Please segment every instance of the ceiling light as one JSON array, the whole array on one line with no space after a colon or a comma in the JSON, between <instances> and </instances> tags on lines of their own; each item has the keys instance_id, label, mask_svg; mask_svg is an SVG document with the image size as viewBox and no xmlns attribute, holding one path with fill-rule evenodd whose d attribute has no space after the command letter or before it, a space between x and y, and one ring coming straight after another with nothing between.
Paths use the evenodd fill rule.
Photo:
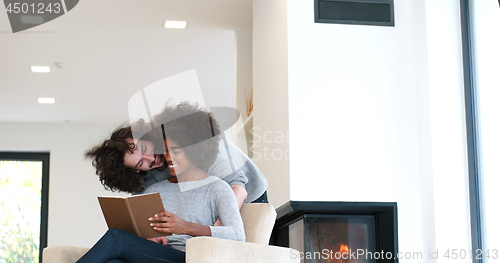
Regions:
<instances>
[{"instance_id":1,"label":"ceiling light","mask_svg":"<svg viewBox=\"0 0 500 263\"><path fill-rule=\"evenodd\" d=\"M31 66L31 68L32 72L41 73L47 73L51 71L50 68L50 66Z\"/></svg>"},{"instance_id":2,"label":"ceiling light","mask_svg":"<svg viewBox=\"0 0 500 263\"><path fill-rule=\"evenodd\" d=\"M55 99L53 98L38 98L38 102L42 104L53 104L55 103Z\"/></svg>"},{"instance_id":3,"label":"ceiling light","mask_svg":"<svg viewBox=\"0 0 500 263\"><path fill-rule=\"evenodd\" d=\"M175 28L182 29L186 28L187 22L185 21L165 21L164 27L167 28Z\"/></svg>"}]
</instances>

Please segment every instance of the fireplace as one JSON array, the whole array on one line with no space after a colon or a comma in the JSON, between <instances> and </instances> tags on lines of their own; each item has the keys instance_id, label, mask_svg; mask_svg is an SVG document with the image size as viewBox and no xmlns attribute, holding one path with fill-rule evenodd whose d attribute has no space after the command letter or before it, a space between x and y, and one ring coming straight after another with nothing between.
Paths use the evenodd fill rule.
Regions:
<instances>
[{"instance_id":1,"label":"fireplace","mask_svg":"<svg viewBox=\"0 0 500 263\"><path fill-rule=\"evenodd\" d=\"M397 238L397 204L384 202L318 202L290 201L277 209L277 218L270 244L298 249L290 257L300 258L301 262L308 263L332 262L337 263L374 263L397 262L396 255L398 251Z\"/></svg>"}]
</instances>

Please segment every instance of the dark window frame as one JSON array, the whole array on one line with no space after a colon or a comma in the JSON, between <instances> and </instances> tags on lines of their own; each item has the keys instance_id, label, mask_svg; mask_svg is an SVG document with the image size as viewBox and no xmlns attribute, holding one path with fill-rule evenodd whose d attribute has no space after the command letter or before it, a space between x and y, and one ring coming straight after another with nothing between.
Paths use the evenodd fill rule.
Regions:
<instances>
[{"instance_id":1,"label":"dark window frame","mask_svg":"<svg viewBox=\"0 0 500 263\"><path fill-rule=\"evenodd\" d=\"M473 255L477 255L476 250L483 250L481 215L481 200L480 196L481 184L479 174L478 150L477 131L477 112L476 95L477 90L475 86L474 64L475 60L473 48L471 16L472 10L470 0L460 0L461 29L462 37L463 70L464 80L464 94L466 122L467 143L468 165L470 217L471 229L471 242ZM482 258L473 257L472 262L477 263L482 263Z\"/></svg>"},{"instance_id":2,"label":"dark window frame","mask_svg":"<svg viewBox=\"0 0 500 263\"><path fill-rule=\"evenodd\" d=\"M46 152L0 152L0 160L17 161L42 161L42 178L41 201L41 209L40 214L41 218L40 229L39 252L39 262L42 262L42 252L45 247L47 247L48 214L48 209L49 177L49 172L50 154Z\"/></svg>"}]
</instances>

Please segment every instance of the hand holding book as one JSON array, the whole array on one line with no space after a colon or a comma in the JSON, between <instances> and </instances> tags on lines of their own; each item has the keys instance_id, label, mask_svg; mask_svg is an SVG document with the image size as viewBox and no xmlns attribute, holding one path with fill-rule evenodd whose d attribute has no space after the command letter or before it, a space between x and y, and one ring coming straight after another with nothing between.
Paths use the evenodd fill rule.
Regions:
<instances>
[{"instance_id":1,"label":"hand holding book","mask_svg":"<svg viewBox=\"0 0 500 263\"><path fill-rule=\"evenodd\" d=\"M129 197L98 197L100 205L108 226L108 228L118 228L144 238L148 238L159 237L169 235L164 232L155 231L150 225L150 221L148 220L151 216L164 210L164 206L158 193L154 193L152 194L137 195Z\"/></svg>"},{"instance_id":2,"label":"hand holding book","mask_svg":"<svg viewBox=\"0 0 500 263\"><path fill-rule=\"evenodd\" d=\"M158 193L150 194L137 195L130 197L99 197L99 202L109 228L118 228L137 235L144 238L152 238L165 236L173 234L186 234L192 236L211 236L211 229L207 226L185 221L175 214L165 210L160 197ZM154 242L164 242L164 240L155 239Z\"/></svg>"},{"instance_id":3,"label":"hand holding book","mask_svg":"<svg viewBox=\"0 0 500 263\"><path fill-rule=\"evenodd\" d=\"M153 217L148 219L154 223L150 224L156 232L157 231L162 232L170 234L175 234L179 235L184 234L192 236L211 236L211 232L210 227L191 222L186 221L181 218L175 214L168 211L163 211L158 213Z\"/></svg>"},{"instance_id":4,"label":"hand holding book","mask_svg":"<svg viewBox=\"0 0 500 263\"><path fill-rule=\"evenodd\" d=\"M163 211L153 216L148 219L152 222L150 225L154 230L162 232L180 235L183 234L187 234L188 223L175 214L167 211Z\"/></svg>"}]
</instances>

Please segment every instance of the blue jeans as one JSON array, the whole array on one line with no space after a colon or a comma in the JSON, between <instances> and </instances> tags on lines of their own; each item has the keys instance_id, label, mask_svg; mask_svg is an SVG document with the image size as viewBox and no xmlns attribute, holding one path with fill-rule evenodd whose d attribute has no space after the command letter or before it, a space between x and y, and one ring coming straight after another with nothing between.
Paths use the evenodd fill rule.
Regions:
<instances>
[{"instance_id":1,"label":"blue jeans","mask_svg":"<svg viewBox=\"0 0 500 263\"><path fill-rule=\"evenodd\" d=\"M268 203L267 191L265 191L261 196L252 202L253 203Z\"/></svg>"},{"instance_id":2,"label":"blue jeans","mask_svg":"<svg viewBox=\"0 0 500 263\"><path fill-rule=\"evenodd\" d=\"M155 262L178 263L185 263L185 252L174 249L168 246L162 245L137 236L119 229L113 228L108 230L104 236L81 258L76 263L144 263Z\"/></svg>"}]
</instances>

